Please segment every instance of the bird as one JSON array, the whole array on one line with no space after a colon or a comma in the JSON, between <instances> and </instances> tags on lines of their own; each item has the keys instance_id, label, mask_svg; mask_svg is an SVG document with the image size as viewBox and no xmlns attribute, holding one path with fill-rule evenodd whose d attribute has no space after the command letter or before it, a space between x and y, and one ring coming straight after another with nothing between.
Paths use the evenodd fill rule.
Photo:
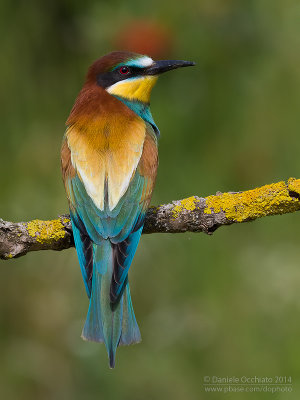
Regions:
<instances>
[{"instance_id":1,"label":"bird","mask_svg":"<svg viewBox=\"0 0 300 400\"><path fill-rule=\"evenodd\" d=\"M125 51L115 51L100 58L89 67L85 82L74 104L66 123L66 128L61 149L61 166L64 185L68 200L74 240L81 271L89 301L89 306L82 334L82 339L104 343L107 350L110 369L115 367L116 350L119 345L127 345L140 342L141 336L134 312L129 288L128 273L142 233L146 212L149 205L156 178L158 163L158 140L160 133L153 119L150 109L150 95L159 75L173 69L196 65L191 61L168 60L155 61L148 56Z\"/></svg>"}]
</instances>

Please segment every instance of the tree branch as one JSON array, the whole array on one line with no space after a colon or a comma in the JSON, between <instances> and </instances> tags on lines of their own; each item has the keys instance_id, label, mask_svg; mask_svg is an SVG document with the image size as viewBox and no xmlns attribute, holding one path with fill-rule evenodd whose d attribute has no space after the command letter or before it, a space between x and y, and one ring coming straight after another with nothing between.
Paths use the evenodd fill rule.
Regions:
<instances>
[{"instance_id":1,"label":"tree branch","mask_svg":"<svg viewBox=\"0 0 300 400\"><path fill-rule=\"evenodd\" d=\"M152 207L147 211L143 234L160 233L204 232L211 235L219 226L251 221L266 216L291 213L300 210L300 179L290 178L287 183L283 181L243 192L231 193L221 193L203 198L195 196L163 205ZM30 251L45 250L62 250L74 246L71 223L69 215L61 215L56 219L48 221L37 220L15 223L0 220L0 259L6 259L20 257Z\"/></svg>"}]
</instances>

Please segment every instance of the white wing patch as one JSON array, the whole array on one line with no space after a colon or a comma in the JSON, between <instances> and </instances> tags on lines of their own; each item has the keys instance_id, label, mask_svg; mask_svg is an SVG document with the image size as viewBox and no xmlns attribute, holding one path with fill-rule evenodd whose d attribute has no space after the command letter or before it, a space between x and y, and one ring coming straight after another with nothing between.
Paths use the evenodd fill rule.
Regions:
<instances>
[{"instance_id":1,"label":"white wing patch","mask_svg":"<svg viewBox=\"0 0 300 400\"><path fill-rule=\"evenodd\" d=\"M131 179L133 174L137 167L139 161L142 154L144 139L143 142L139 144L132 144L127 145L126 154L125 156L119 152L112 153L109 161L107 164L109 209L112 210L115 208L121 198L125 193L128 188Z\"/></svg>"},{"instance_id":2,"label":"white wing patch","mask_svg":"<svg viewBox=\"0 0 300 400\"><path fill-rule=\"evenodd\" d=\"M98 161L96 168L91 161L95 158L95 152L96 151L92 150L92 154L86 150L88 150L84 143L81 143L79 151L73 151L74 145L70 147L70 141L72 144L72 140L68 141L68 143L71 150L71 161L76 170L80 178L83 183L87 193L97 207L102 211L104 210L104 194L105 168L105 161L102 156ZM88 153L90 156L89 158Z\"/></svg>"},{"instance_id":3,"label":"white wing patch","mask_svg":"<svg viewBox=\"0 0 300 400\"><path fill-rule=\"evenodd\" d=\"M91 173L88 177L88 175L86 175L85 170L79 167L77 167L78 172L80 176L81 180L84 184L87 193L92 199L97 208L99 208L102 212L104 209L104 196L99 194L104 192L104 175L103 173L98 182L98 183L94 182L92 175Z\"/></svg>"}]
</instances>

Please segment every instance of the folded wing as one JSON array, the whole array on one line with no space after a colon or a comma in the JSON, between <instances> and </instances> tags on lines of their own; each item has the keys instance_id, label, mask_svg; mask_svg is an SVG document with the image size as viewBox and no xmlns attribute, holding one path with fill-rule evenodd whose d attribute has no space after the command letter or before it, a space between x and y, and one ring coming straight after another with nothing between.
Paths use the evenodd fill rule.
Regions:
<instances>
[{"instance_id":1,"label":"folded wing","mask_svg":"<svg viewBox=\"0 0 300 400\"><path fill-rule=\"evenodd\" d=\"M102 266L102 271L106 270L100 255L92 244L101 244L104 238L111 242L113 262L113 272L110 293L111 303L117 303L126 285L128 271L137 247L142 231L145 213L150 200L156 175L157 163L157 147L156 138L152 127L139 119L131 124L131 129L123 123L122 126L108 128L104 122L99 135L99 126L96 132L82 134L73 127L68 129L62 151L65 155L62 160L65 184L69 199L75 241L77 249L81 249L79 257L80 264L88 295L91 293L93 269L95 265ZM121 135L120 131L126 132L126 136Z\"/></svg>"}]
</instances>

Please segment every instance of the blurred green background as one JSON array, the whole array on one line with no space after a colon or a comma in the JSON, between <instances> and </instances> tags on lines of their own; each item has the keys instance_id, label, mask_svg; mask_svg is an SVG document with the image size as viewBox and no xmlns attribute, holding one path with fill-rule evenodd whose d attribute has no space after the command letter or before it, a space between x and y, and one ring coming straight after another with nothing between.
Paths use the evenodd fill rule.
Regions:
<instances>
[{"instance_id":1,"label":"blurred green background","mask_svg":"<svg viewBox=\"0 0 300 400\"><path fill-rule=\"evenodd\" d=\"M0 218L15 221L52 218L68 209L60 174L60 147L66 119L91 62L126 42L128 26L138 26L148 21L153 24L166 30L153 44L153 51L164 53L169 57L197 61L197 67L174 72L162 76L152 94L152 114L161 131L159 174L152 203L157 204L194 195L205 196L220 191L243 190L295 176L299 178L300 74L300 1L187 0L183 2L139 1L54 0L50 2L2 0L0 5L1 57L0 73L1 99ZM173 399L222 399L224 394L204 393L203 376L292 376L294 392L277 394L278 399L298 399L300 382L300 282L299 215L293 214L222 228L210 238L202 234L144 235L130 273L133 301L143 340L140 345L118 348L116 370L109 370L104 346L81 341L80 336L88 306L88 302L74 249L61 252L36 252L16 260L1 262L0 297L0 399ZM234 399L274 398L268 393L226 395Z\"/></svg>"}]
</instances>

